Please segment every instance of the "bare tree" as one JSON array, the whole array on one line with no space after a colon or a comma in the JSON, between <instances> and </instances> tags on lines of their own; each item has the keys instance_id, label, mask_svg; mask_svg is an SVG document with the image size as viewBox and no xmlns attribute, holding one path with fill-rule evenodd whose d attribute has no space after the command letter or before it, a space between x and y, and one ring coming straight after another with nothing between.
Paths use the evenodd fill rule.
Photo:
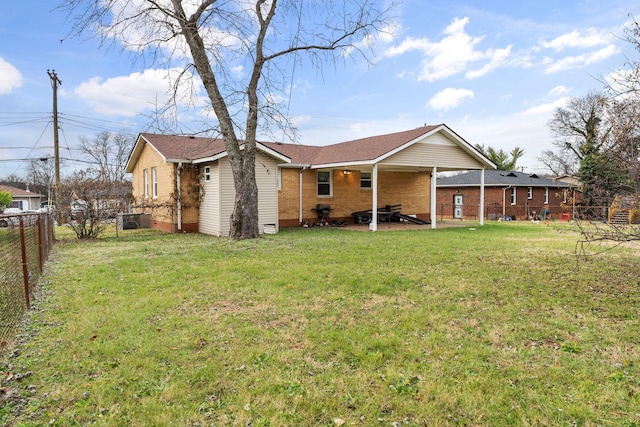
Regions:
<instances>
[{"instance_id":1,"label":"bare tree","mask_svg":"<svg viewBox=\"0 0 640 427\"><path fill-rule=\"evenodd\" d=\"M565 156L574 156L579 162L578 177L582 185L582 202L588 209L584 211L586 216L595 215L595 207L608 206L619 189L618 184L624 172L619 165L611 162L610 142L613 134L613 122L609 120L607 99L600 93L591 92L585 96L578 98L572 98L566 107L557 108L552 118L549 122L549 127L558 139L555 143L560 146L564 146Z\"/></svg>"},{"instance_id":2,"label":"bare tree","mask_svg":"<svg viewBox=\"0 0 640 427\"><path fill-rule=\"evenodd\" d=\"M617 97L624 97L628 95L637 95L640 90L640 25L631 14L631 22L624 28L624 34L621 38L634 47L638 55L627 59L624 65L626 68L609 74L606 78L600 79L607 91Z\"/></svg>"},{"instance_id":3,"label":"bare tree","mask_svg":"<svg viewBox=\"0 0 640 427\"><path fill-rule=\"evenodd\" d=\"M90 31L99 34L105 42L116 40L126 48L136 50L154 61L181 62L188 56L193 62L185 67L182 77L194 72L200 79L217 120L216 129L224 140L234 179L236 197L231 222L230 239L254 238L258 236L258 195L255 174L255 148L259 130L268 133L272 128L292 129L277 95L285 91L291 67L301 54L319 67L326 61L343 60L357 54L367 59L366 53L375 37L390 24L387 15L395 5L391 4L385 9L379 6L380 0L336 0L314 1L284 0L66 0L64 4L74 21L73 30L78 33ZM247 70L239 77L237 70ZM175 87L185 80L177 79Z\"/></svg>"},{"instance_id":4,"label":"bare tree","mask_svg":"<svg viewBox=\"0 0 640 427\"><path fill-rule=\"evenodd\" d=\"M581 160L590 152L599 149L606 139L611 129L605 121L606 99L600 92L590 92L585 97L572 98L566 107L560 107L555 110L553 117L548 124L554 135L564 147L574 153L577 158Z\"/></svg>"},{"instance_id":5,"label":"bare tree","mask_svg":"<svg viewBox=\"0 0 640 427\"><path fill-rule=\"evenodd\" d=\"M91 140L84 136L80 136L80 149L82 153L90 157L96 165L95 169L102 175L104 182L118 185L125 182L126 173L125 168L127 160L135 141L133 137L122 134L116 134L105 131L98 134Z\"/></svg>"},{"instance_id":6,"label":"bare tree","mask_svg":"<svg viewBox=\"0 0 640 427\"><path fill-rule=\"evenodd\" d=\"M599 119L607 123L596 123L604 132L599 132L597 140L591 145L584 145L577 154L581 154L580 173L582 179L589 178L592 185L590 198L594 203L605 204L609 207L608 211L601 211L602 216L586 221L576 221L583 237L576 246L576 253L587 255L587 249L597 247L605 250L620 245L640 242L640 151L640 60L636 57L628 59L624 65L629 68L610 74L606 79L602 79L606 96L597 105ZM625 40L635 47L636 53L640 54L640 24L633 19L631 24L625 30ZM622 213L622 221L615 217Z\"/></svg>"},{"instance_id":7,"label":"bare tree","mask_svg":"<svg viewBox=\"0 0 640 427\"><path fill-rule=\"evenodd\" d=\"M102 175L95 170L88 169L76 172L62 181L60 191L60 199L62 206L58 206L58 215L76 234L78 239L93 239L98 237L104 230L110 218L110 212L107 205L110 192L111 184L105 182Z\"/></svg>"},{"instance_id":8,"label":"bare tree","mask_svg":"<svg viewBox=\"0 0 640 427\"><path fill-rule=\"evenodd\" d=\"M45 157L35 160L31 160L28 166L27 173L27 179L31 186L32 190L48 196L48 200L51 201L51 189L54 184L55 170L55 165L53 159L53 158Z\"/></svg>"},{"instance_id":9,"label":"bare tree","mask_svg":"<svg viewBox=\"0 0 640 427\"><path fill-rule=\"evenodd\" d=\"M559 148L555 151L551 150L543 150L538 160L553 174L556 176L565 176L563 175L573 176L577 174L579 163L579 161L575 155L571 150L566 150L564 144L557 145L557 143L553 143Z\"/></svg>"}]
</instances>

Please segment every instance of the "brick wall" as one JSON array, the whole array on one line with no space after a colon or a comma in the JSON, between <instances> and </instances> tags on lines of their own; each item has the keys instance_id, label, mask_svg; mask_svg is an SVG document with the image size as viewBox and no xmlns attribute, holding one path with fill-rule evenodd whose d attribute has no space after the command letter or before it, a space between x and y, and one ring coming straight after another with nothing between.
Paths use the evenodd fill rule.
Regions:
<instances>
[{"instance_id":1,"label":"brick wall","mask_svg":"<svg viewBox=\"0 0 640 427\"><path fill-rule=\"evenodd\" d=\"M151 227L169 232L177 232L177 214L175 173L176 165L171 163L164 163L163 159L148 144L143 150L137 163L132 173L133 179L134 212L151 214ZM197 232L199 202L198 197L198 189L197 168L188 165L181 170L182 205L182 231ZM157 185L157 197L153 197L153 175L151 170L156 167ZM149 189L147 197L145 197L144 180L144 173L146 169L148 174Z\"/></svg>"},{"instance_id":2,"label":"brick wall","mask_svg":"<svg viewBox=\"0 0 640 427\"><path fill-rule=\"evenodd\" d=\"M337 220L352 220L351 212L372 209L372 190L361 188L361 171L354 170L349 174L344 174L342 170L332 170L333 188L333 193L331 197L318 197L317 192L317 170L304 170L302 174L303 186L302 205L303 222L313 222L318 219L315 210L316 204L328 204L331 208L330 218ZM378 206L402 204L402 213L409 214L415 214L428 219L429 213L430 173L390 172L379 171L378 176ZM282 189L278 191L279 203L279 218L280 226L299 226L299 189L300 169L282 169Z\"/></svg>"},{"instance_id":3,"label":"brick wall","mask_svg":"<svg viewBox=\"0 0 640 427\"><path fill-rule=\"evenodd\" d=\"M571 207L563 203L563 189L548 186L548 203L544 203L545 187L532 187L532 198L528 199L528 187L516 187L516 205L511 205L511 187L505 191L504 215L518 219L528 219L530 215L537 214L542 210L549 210L552 218L559 219L562 213L570 212ZM437 188L437 218L449 219L453 218L454 207L453 202L454 195L463 195L463 213L464 219L478 219L479 214L480 196L479 187L467 187L451 188ZM485 219L496 219L503 216L503 187L485 187Z\"/></svg>"}]
</instances>

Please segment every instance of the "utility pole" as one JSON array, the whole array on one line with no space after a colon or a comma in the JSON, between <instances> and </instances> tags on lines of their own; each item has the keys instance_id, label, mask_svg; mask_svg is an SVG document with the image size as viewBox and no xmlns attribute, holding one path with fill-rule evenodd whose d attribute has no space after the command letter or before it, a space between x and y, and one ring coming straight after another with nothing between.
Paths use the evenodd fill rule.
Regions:
<instances>
[{"instance_id":1,"label":"utility pole","mask_svg":"<svg viewBox=\"0 0 640 427\"><path fill-rule=\"evenodd\" d=\"M56 70L47 70L47 74L49 75L51 81L53 92L53 121L54 151L55 173L55 181L54 186L56 217L59 218L58 212L61 207L59 203L60 175L59 139L58 130L57 92L58 86L62 84L55 71Z\"/></svg>"}]
</instances>

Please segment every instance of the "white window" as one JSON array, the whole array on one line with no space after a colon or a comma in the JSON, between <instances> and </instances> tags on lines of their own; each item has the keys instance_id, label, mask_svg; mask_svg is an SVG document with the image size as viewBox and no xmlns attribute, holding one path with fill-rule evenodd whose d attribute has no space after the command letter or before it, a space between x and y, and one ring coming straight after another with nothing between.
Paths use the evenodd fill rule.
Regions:
<instances>
[{"instance_id":1,"label":"white window","mask_svg":"<svg viewBox=\"0 0 640 427\"><path fill-rule=\"evenodd\" d=\"M278 167L277 170L276 181L277 179L277 190L281 190L282 188L282 169Z\"/></svg>"},{"instance_id":2,"label":"white window","mask_svg":"<svg viewBox=\"0 0 640 427\"><path fill-rule=\"evenodd\" d=\"M533 192L532 187L528 187L527 194L527 199L531 200L533 195Z\"/></svg>"},{"instance_id":3,"label":"white window","mask_svg":"<svg viewBox=\"0 0 640 427\"><path fill-rule=\"evenodd\" d=\"M362 172L361 170L360 175L360 185L361 189L371 189L372 187L372 177L371 172Z\"/></svg>"},{"instance_id":4,"label":"white window","mask_svg":"<svg viewBox=\"0 0 640 427\"><path fill-rule=\"evenodd\" d=\"M149 173L148 169L144 169L143 171L144 183L144 197L145 199L149 197Z\"/></svg>"},{"instance_id":5,"label":"white window","mask_svg":"<svg viewBox=\"0 0 640 427\"><path fill-rule=\"evenodd\" d=\"M568 195L568 190L564 189L566 190L563 190L563 202L561 203L567 203L568 198L567 193Z\"/></svg>"},{"instance_id":6,"label":"white window","mask_svg":"<svg viewBox=\"0 0 640 427\"><path fill-rule=\"evenodd\" d=\"M158 195L158 188L157 175L157 171L156 167L152 167L151 172L152 170L152 192L153 190L152 197L157 199Z\"/></svg>"},{"instance_id":7,"label":"white window","mask_svg":"<svg viewBox=\"0 0 640 427\"><path fill-rule=\"evenodd\" d=\"M204 180L205 182L209 182L211 178L211 173L210 166L205 166L204 169Z\"/></svg>"},{"instance_id":8,"label":"white window","mask_svg":"<svg viewBox=\"0 0 640 427\"><path fill-rule=\"evenodd\" d=\"M512 187L511 190L511 205L516 205L516 187Z\"/></svg>"},{"instance_id":9,"label":"white window","mask_svg":"<svg viewBox=\"0 0 640 427\"><path fill-rule=\"evenodd\" d=\"M320 197L332 197L332 175L331 171L317 171L317 195Z\"/></svg>"},{"instance_id":10,"label":"white window","mask_svg":"<svg viewBox=\"0 0 640 427\"><path fill-rule=\"evenodd\" d=\"M548 204L549 202L549 191L548 187L545 187L544 196L544 204Z\"/></svg>"}]
</instances>

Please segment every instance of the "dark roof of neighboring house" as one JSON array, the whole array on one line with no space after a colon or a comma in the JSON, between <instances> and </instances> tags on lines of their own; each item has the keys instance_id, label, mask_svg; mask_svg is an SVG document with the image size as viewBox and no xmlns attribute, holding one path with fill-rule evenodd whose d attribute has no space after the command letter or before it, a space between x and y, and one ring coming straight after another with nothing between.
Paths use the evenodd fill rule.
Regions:
<instances>
[{"instance_id":1,"label":"dark roof of neighboring house","mask_svg":"<svg viewBox=\"0 0 640 427\"><path fill-rule=\"evenodd\" d=\"M484 170L484 182L485 186L496 186L541 187L559 187L563 188L570 187L569 183L544 177L540 175L529 173L514 171ZM442 187L480 186L480 170L476 170L444 178L438 178L436 185Z\"/></svg>"},{"instance_id":2,"label":"dark roof of neighboring house","mask_svg":"<svg viewBox=\"0 0 640 427\"><path fill-rule=\"evenodd\" d=\"M28 191L9 186L4 185L0 185L0 190L7 192L13 195L13 197L21 197L19 198L28 197L45 197L39 193L35 193Z\"/></svg>"},{"instance_id":3,"label":"dark roof of neighboring house","mask_svg":"<svg viewBox=\"0 0 640 427\"><path fill-rule=\"evenodd\" d=\"M263 143L267 146L289 157L294 164L313 164L313 165L373 160L433 130L443 125L439 124L421 127L411 130L363 138L321 147L295 144L273 143Z\"/></svg>"}]
</instances>

